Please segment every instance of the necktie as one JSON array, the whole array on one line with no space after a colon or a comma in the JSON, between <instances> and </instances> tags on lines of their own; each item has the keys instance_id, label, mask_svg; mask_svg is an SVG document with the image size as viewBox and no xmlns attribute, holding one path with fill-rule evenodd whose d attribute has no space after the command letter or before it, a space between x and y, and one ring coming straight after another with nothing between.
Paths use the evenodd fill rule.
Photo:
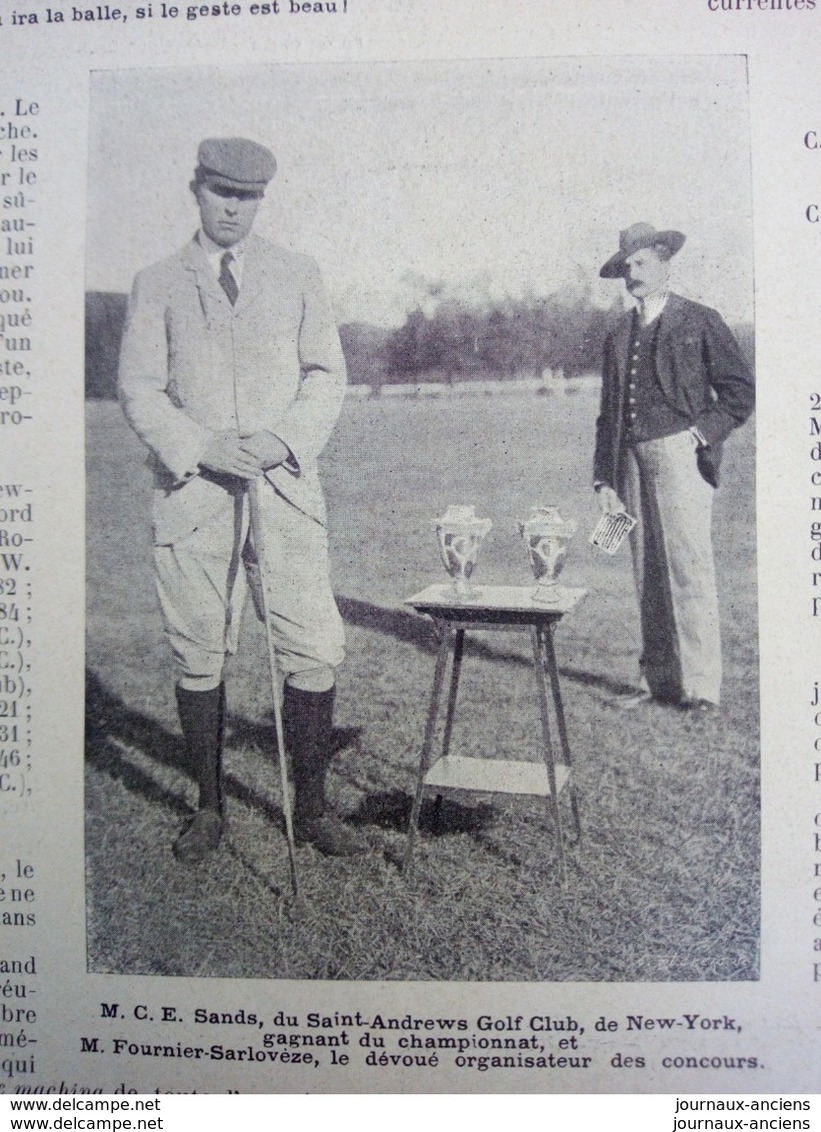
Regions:
<instances>
[{"instance_id":1,"label":"necktie","mask_svg":"<svg viewBox=\"0 0 821 1132\"><path fill-rule=\"evenodd\" d=\"M220 262L221 271L218 277L218 281L226 294L232 306L235 304L238 296L238 287L237 282L230 269L230 265L234 259L233 253L227 251L222 256Z\"/></svg>"}]
</instances>

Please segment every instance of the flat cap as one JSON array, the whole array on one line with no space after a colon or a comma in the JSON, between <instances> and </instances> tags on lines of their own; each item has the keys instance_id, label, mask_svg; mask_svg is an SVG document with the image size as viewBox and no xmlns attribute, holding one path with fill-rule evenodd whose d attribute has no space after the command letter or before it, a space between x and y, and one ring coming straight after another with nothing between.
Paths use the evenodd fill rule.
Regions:
<instances>
[{"instance_id":1,"label":"flat cap","mask_svg":"<svg viewBox=\"0 0 821 1132\"><path fill-rule=\"evenodd\" d=\"M196 175L198 180L207 180L212 183L248 191L263 191L276 172L276 161L272 153L265 147L249 139L236 137L232 138L210 138L202 141L198 150Z\"/></svg>"}]
</instances>

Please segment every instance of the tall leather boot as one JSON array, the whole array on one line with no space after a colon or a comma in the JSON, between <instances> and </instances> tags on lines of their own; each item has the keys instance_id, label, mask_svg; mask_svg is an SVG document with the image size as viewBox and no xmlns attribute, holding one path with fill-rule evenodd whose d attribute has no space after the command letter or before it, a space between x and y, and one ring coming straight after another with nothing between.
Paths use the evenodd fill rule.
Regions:
<instances>
[{"instance_id":1,"label":"tall leather boot","mask_svg":"<svg viewBox=\"0 0 821 1132\"><path fill-rule=\"evenodd\" d=\"M283 723L286 747L289 757L295 793L294 816L295 837L298 843L310 842L325 855L346 856L366 852L370 846L362 834L347 825L338 817L326 812L325 782L331 755L332 720L335 689L315 693L286 685L284 690Z\"/></svg>"},{"instance_id":2,"label":"tall leather boot","mask_svg":"<svg viewBox=\"0 0 821 1132\"><path fill-rule=\"evenodd\" d=\"M199 783L199 810L190 824L174 843L173 852L178 859L187 862L199 860L217 848L224 831L222 808L221 770L224 721L225 693L224 684L220 684L217 688L205 691L191 691L177 686L176 693L179 715L191 765L194 769Z\"/></svg>"}]
</instances>

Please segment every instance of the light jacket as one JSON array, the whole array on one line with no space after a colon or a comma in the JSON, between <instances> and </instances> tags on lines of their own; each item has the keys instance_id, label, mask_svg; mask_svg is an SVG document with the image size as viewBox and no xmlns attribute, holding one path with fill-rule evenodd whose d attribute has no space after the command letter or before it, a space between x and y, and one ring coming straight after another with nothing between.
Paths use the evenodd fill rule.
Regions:
<instances>
[{"instance_id":1,"label":"light jacket","mask_svg":"<svg viewBox=\"0 0 821 1132\"><path fill-rule=\"evenodd\" d=\"M345 364L337 330L315 262L251 234L245 244L242 283L236 305L232 307L197 239L174 255L140 272L133 283L120 357L119 394L127 420L148 448L155 477L154 536L156 544L172 544L211 520L232 521L233 501L224 478L201 471L198 463L213 432L237 430L244 436L265 428L284 441L293 457L265 474L280 496L318 522L325 523L325 510L316 462L339 415L346 382Z\"/></svg>"}]
</instances>

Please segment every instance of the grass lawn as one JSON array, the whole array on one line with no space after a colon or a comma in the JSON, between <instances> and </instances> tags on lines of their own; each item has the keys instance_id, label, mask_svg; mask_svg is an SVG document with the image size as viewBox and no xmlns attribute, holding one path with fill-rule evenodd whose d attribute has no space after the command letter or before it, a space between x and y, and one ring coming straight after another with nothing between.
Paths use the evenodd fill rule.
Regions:
<instances>
[{"instance_id":1,"label":"grass lawn","mask_svg":"<svg viewBox=\"0 0 821 1132\"><path fill-rule=\"evenodd\" d=\"M248 613L240 653L229 668L226 782L230 836L210 862L193 867L177 864L169 847L196 800L175 714L171 669L156 607L150 561L149 479L142 450L112 402L88 405L87 884L89 969L100 972L276 978L595 981L741 980L758 978L759 892L759 740L753 426L748 425L727 444L723 486L716 499L715 537L723 621L725 701L720 713L699 720L660 705L622 713L613 704L634 679L639 633L628 551L598 557L586 541L597 515L590 485L596 392L590 389L568 396L516 395L348 402L324 458L335 587L348 632L348 658L338 678L337 717L340 750L329 779L330 798L369 836L372 853L349 861L322 858L309 845L298 851L303 904L291 901L263 632ZM398 872L433 670L435 640L427 621L401 607L403 598L444 577L430 519L461 501L494 520L475 573L477 583L527 583L530 576L517 524L535 503L555 502L579 524L562 580L588 588L588 598L558 629L556 640L583 824L583 843L568 852L569 884L563 889L544 799L461 794L446 799L437 823L424 807L412 885ZM481 757L538 758L539 729L527 634L493 632L468 640L452 750Z\"/></svg>"}]
</instances>

